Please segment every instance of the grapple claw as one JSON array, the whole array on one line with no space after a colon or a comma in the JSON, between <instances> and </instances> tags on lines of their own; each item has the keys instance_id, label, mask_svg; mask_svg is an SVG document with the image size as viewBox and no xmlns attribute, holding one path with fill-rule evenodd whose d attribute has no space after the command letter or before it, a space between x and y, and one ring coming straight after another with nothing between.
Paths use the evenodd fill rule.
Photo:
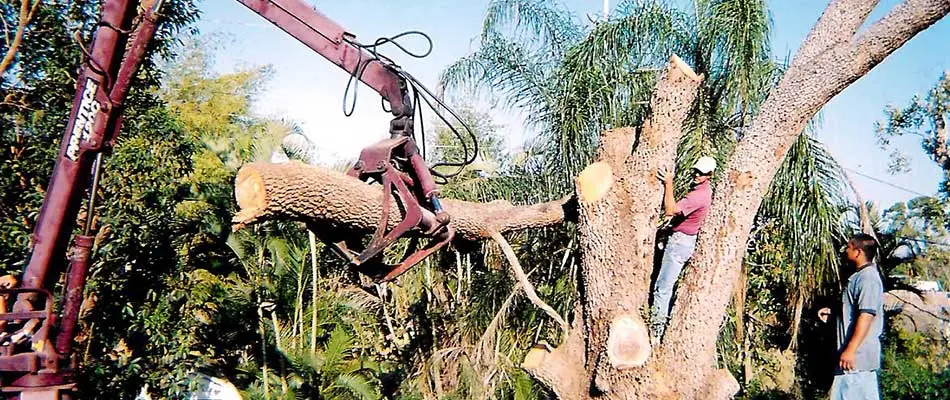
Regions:
<instances>
[{"instance_id":1,"label":"grapple claw","mask_svg":"<svg viewBox=\"0 0 950 400\"><path fill-rule=\"evenodd\" d=\"M333 245L334 250L348 260L353 268L377 282L391 281L451 241L455 233L448 225L450 218L440 207L429 170L425 169L414 143L409 136L400 135L379 142L363 150L359 159L347 175L366 181L372 179L382 184L384 193L393 195L383 195L381 215L372 239L360 253L354 256L337 244ZM388 264L383 259L383 251L404 236L411 238L409 247L398 264ZM392 230L386 231L390 224L390 215L393 211L393 197L397 200L404 215ZM417 250L419 238L431 238L423 249ZM422 204L431 205L431 210Z\"/></svg>"}]
</instances>

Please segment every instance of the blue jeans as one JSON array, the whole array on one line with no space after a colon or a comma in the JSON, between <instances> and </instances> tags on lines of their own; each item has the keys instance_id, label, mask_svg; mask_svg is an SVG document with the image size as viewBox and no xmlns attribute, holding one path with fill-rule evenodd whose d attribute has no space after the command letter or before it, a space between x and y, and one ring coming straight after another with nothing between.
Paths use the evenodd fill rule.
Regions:
<instances>
[{"instance_id":1,"label":"blue jeans","mask_svg":"<svg viewBox=\"0 0 950 400\"><path fill-rule=\"evenodd\" d=\"M691 257L696 246L697 236L689 235L679 232L674 232L667 240L660 268L653 291L652 326L654 337L661 337L666 325L669 316L670 306L674 286L685 264Z\"/></svg>"},{"instance_id":2,"label":"blue jeans","mask_svg":"<svg viewBox=\"0 0 950 400\"><path fill-rule=\"evenodd\" d=\"M831 389L830 400L880 400L877 371L853 371L835 375Z\"/></svg>"}]
</instances>

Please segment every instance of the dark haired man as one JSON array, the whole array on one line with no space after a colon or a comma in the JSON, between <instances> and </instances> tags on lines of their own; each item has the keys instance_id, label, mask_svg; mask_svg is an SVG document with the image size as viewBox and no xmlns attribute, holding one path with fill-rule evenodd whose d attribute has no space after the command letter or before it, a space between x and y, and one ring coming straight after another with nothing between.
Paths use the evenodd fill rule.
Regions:
<instances>
[{"instance_id":1,"label":"dark haired man","mask_svg":"<svg viewBox=\"0 0 950 400\"><path fill-rule=\"evenodd\" d=\"M847 279L847 284L842 294L842 307L837 314L837 348L839 359L831 391L831 400L844 399L853 400L880 399L877 371L881 368L881 344L880 339L883 332L883 283L877 266L873 261L878 248L877 240L866 234L857 234L850 239L845 250L845 257L854 269L843 275L842 279ZM831 311L827 307L819 311L819 317L825 322Z\"/></svg>"}]
</instances>

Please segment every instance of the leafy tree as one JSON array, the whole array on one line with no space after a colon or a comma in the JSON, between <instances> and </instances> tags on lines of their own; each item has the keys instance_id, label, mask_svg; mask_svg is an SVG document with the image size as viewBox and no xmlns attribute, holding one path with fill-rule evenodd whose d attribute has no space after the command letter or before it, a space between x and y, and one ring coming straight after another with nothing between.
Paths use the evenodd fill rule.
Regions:
<instances>
[{"instance_id":1,"label":"leafy tree","mask_svg":"<svg viewBox=\"0 0 950 400\"><path fill-rule=\"evenodd\" d=\"M939 188L944 197L950 196L950 171L950 151L947 144L948 134L947 122L950 117L950 72L944 74L928 92L925 98L916 94L905 108L888 105L884 112L886 120L876 122L874 128L880 145L886 149L891 148L891 141L895 138L907 135L919 136L922 149L944 172L944 179ZM897 149L891 149L891 173L909 172L907 155Z\"/></svg>"},{"instance_id":2,"label":"leafy tree","mask_svg":"<svg viewBox=\"0 0 950 400\"><path fill-rule=\"evenodd\" d=\"M948 254L947 210L946 204L937 198L922 196L903 202L896 203L884 211L880 217L878 224L884 232L882 241L895 243L893 252L895 256L907 261L893 268L893 273L904 275L914 279L928 279L941 281L945 288L950 270L944 261Z\"/></svg>"},{"instance_id":3,"label":"leafy tree","mask_svg":"<svg viewBox=\"0 0 950 400\"><path fill-rule=\"evenodd\" d=\"M890 328L886 333L881 378L881 394L883 398L920 399L943 399L950 396L950 369L943 358L947 343L941 343L918 333L908 333L900 330L889 323Z\"/></svg>"}]
</instances>

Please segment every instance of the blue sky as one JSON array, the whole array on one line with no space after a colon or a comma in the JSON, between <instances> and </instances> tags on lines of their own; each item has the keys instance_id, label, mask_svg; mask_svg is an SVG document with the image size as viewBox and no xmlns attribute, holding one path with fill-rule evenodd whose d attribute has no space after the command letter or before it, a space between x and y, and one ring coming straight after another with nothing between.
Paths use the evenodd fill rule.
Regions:
<instances>
[{"instance_id":1,"label":"blue sky","mask_svg":"<svg viewBox=\"0 0 950 400\"><path fill-rule=\"evenodd\" d=\"M273 74L256 107L259 113L296 120L310 138L317 143L322 159L356 158L361 148L387 136L389 116L380 109L378 95L366 86L360 86L355 115L344 117L342 103L348 75L236 1L230 0L204 0L202 18L198 25L203 34L224 33L232 42L217 52L216 69L224 73L248 65L271 65ZM872 124L883 117L883 108L888 104L905 105L914 94L924 94L950 66L950 21L946 18L913 39L863 78L832 100L822 111L823 122L817 136L845 167L920 193L934 194L941 172L926 156L914 138L898 140L897 144L911 157L911 173L894 176L887 174L888 154L876 145ZM489 0L450 1L418 0L413 1L355 0L318 1L306 0L364 42L408 30L420 30L432 36L434 46L431 55L423 59L409 58L388 47L383 51L429 87L435 87L438 74L444 67L473 50ZM772 46L776 58L792 57L828 2L818 0L782 0L769 2L773 19ZM914 197L912 193L852 173L855 183L866 198L884 205ZM493 109L495 121L504 125L502 132L511 147L517 147L524 139L520 115ZM570 0L562 3L581 18L602 13L603 0ZM897 0L885 0L870 18L877 19L895 4ZM406 41L417 48L421 41Z\"/></svg>"}]
</instances>

